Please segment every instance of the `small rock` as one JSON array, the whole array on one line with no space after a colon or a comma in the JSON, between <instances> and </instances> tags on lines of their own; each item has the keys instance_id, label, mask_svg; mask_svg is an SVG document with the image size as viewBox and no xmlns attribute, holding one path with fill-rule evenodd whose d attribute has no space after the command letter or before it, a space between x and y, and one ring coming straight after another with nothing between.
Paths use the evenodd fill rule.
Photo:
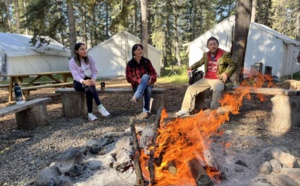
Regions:
<instances>
[{"instance_id":1,"label":"small rock","mask_svg":"<svg viewBox=\"0 0 300 186\"><path fill-rule=\"evenodd\" d=\"M55 164L58 168L61 173L65 173L71 170L74 166L74 165L79 163L82 161L83 155L79 148L70 148L58 156L57 160L55 163Z\"/></svg>"},{"instance_id":2,"label":"small rock","mask_svg":"<svg viewBox=\"0 0 300 186\"><path fill-rule=\"evenodd\" d=\"M270 160L269 162L272 168L272 171L275 173L279 173L282 167L282 166L278 160L274 159Z\"/></svg>"},{"instance_id":3,"label":"small rock","mask_svg":"<svg viewBox=\"0 0 300 186\"><path fill-rule=\"evenodd\" d=\"M240 160L238 160L234 163L240 165L241 165L245 167L248 167L246 163Z\"/></svg>"},{"instance_id":4,"label":"small rock","mask_svg":"<svg viewBox=\"0 0 300 186\"><path fill-rule=\"evenodd\" d=\"M230 135L233 134L233 131L231 130L227 130L223 133L226 135Z\"/></svg>"},{"instance_id":5,"label":"small rock","mask_svg":"<svg viewBox=\"0 0 300 186\"><path fill-rule=\"evenodd\" d=\"M57 182L58 178L61 174L61 173L56 166L52 166L44 169L38 173L36 178L35 183L38 186L42 186L55 185Z\"/></svg>"},{"instance_id":6,"label":"small rock","mask_svg":"<svg viewBox=\"0 0 300 186\"><path fill-rule=\"evenodd\" d=\"M286 167L291 168L297 167L297 161L296 157L288 153L286 153L282 151L275 151L273 152L272 152L274 159L278 160L282 165Z\"/></svg>"},{"instance_id":7,"label":"small rock","mask_svg":"<svg viewBox=\"0 0 300 186\"><path fill-rule=\"evenodd\" d=\"M106 145L111 144L109 143L113 143L114 140L110 138L103 138L99 139L94 139L90 140L86 143L86 147L91 154L98 154L101 149Z\"/></svg>"},{"instance_id":8,"label":"small rock","mask_svg":"<svg viewBox=\"0 0 300 186\"><path fill-rule=\"evenodd\" d=\"M263 174L270 174L272 172L272 168L269 162L267 161L265 161L265 162L261 164L259 168L259 172Z\"/></svg>"},{"instance_id":9,"label":"small rock","mask_svg":"<svg viewBox=\"0 0 300 186\"><path fill-rule=\"evenodd\" d=\"M297 184L294 180L289 177L285 175L267 175L266 177L267 181L271 183L272 185L277 186L297 186Z\"/></svg>"},{"instance_id":10,"label":"small rock","mask_svg":"<svg viewBox=\"0 0 300 186\"><path fill-rule=\"evenodd\" d=\"M298 168L282 168L281 171L281 173L286 175L293 179L300 185L300 169Z\"/></svg>"}]
</instances>

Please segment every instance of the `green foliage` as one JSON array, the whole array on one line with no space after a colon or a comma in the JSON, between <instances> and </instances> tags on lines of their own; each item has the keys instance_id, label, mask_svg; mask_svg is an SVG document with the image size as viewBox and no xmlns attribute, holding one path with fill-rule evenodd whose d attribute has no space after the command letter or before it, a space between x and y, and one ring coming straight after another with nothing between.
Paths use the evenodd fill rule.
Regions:
<instances>
[{"instance_id":1,"label":"green foliage","mask_svg":"<svg viewBox=\"0 0 300 186\"><path fill-rule=\"evenodd\" d=\"M299 80L300 80L300 71L295 73L294 73L292 77L294 78L292 79Z\"/></svg>"},{"instance_id":2,"label":"green foliage","mask_svg":"<svg viewBox=\"0 0 300 186\"><path fill-rule=\"evenodd\" d=\"M178 68L173 69L176 73L176 74L172 72L172 68L170 67L168 67L161 71L162 76L158 78L158 82L161 83L188 83L187 68L184 66L180 67L182 68L176 67Z\"/></svg>"},{"instance_id":3,"label":"green foliage","mask_svg":"<svg viewBox=\"0 0 300 186\"><path fill-rule=\"evenodd\" d=\"M299 4L299 0L273 0L272 3L272 9L271 7L272 14L271 18L273 25L272 23L272 28L282 33L291 37L292 37L296 35L296 24L297 12Z\"/></svg>"},{"instance_id":4,"label":"green foliage","mask_svg":"<svg viewBox=\"0 0 300 186\"><path fill-rule=\"evenodd\" d=\"M66 30L66 10L65 6L66 4L61 1L51 1L37 0L33 0L29 2L29 3L26 14L25 13L26 21L22 22L23 26L22 27L26 28L33 32L34 37L32 39L32 45L35 45L38 40L42 42L46 42L48 40L40 39L40 36L50 36L50 37L55 39L59 39L57 34L62 32Z\"/></svg>"}]
</instances>

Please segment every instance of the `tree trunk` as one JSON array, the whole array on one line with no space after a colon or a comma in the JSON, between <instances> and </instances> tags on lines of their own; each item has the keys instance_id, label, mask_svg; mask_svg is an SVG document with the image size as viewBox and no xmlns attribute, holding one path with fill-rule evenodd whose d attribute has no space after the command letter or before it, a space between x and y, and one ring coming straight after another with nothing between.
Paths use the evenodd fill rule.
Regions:
<instances>
[{"instance_id":1,"label":"tree trunk","mask_svg":"<svg viewBox=\"0 0 300 186\"><path fill-rule=\"evenodd\" d=\"M244 66L244 55L246 50L247 38L250 24L252 0L239 0L237 1L236 14L235 31L234 36L234 42L232 50L232 56L234 60L238 63L238 68L232 77L232 79L235 85L239 85L241 82L243 77L243 73L242 70Z\"/></svg>"},{"instance_id":2,"label":"tree trunk","mask_svg":"<svg viewBox=\"0 0 300 186\"><path fill-rule=\"evenodd\" d=\"M71 56L74 56L74 50L73 50L76 43L76 34L75 19L74 15L73 2L72 0L68 0L67 3L67 9L69 25L69 36L70 42Z\"/></svg>"},{"instance_id":3,"label":"tree trunk","mask_svg":"<svg viewBox=\"0 0 300 186\"><path fill-rule=\"evenodd\" d=\"M251 22L255 22L256 11L257 1L258 0L253 0L252 5L251 19Z\"/></svg>"},{"instance_id":4,"label":"tree trunk","mask_svg":"<svg viewBox=\"0 0 300 186\"><path fill-rule=\"evenodd\" d=\"M299 41L300 41L300 0L298 0L297 14L296 29L296 40Z\"/></svg>"},{"instance_id":5,"label":"tree trunk","mask_svg":"<svg viewBox=\"0 0 300 186\"><path fill-rule=\"evenodd\" d=\"M26 0L24 0L22 4L22 8L24 12L24 18L25 22L27 22L26 11L27 7L26 2ZM25 30L25 34L28 35L28 30L26 26Z\"/></svg>"},{"instance_id":6,"label":"tree trunk","mask_svg":"<svg viewBox=\"0 0 300 186\"><path fill-rule=\"evenodd\" d=\"M20 15L19 6L18 2L19 4L18 0L14 0L14 4L15 8L14 7L15 12L16 22L16 32L19 33L20 33Z\"/></svg>"},{"instance_id":7,"label":"tree trunk","mask_svg":"<svg viewBox=\"0 0 300 186\"><path fill-rule=\"evenodd\" d=\"M10 0L6 0L6 20L8 28L7 30L10 32L12 29L11 28L11 24L10 9Z\"/></svg>"},{"instance_id":8,"label":"tree trunk","mask_svg":"<svg viewBox=\"0 0 300 186\"><path fill-rule=\"evenodd\" d=\"M144 48L143 49L145 58L146 57L148 57L148 30L147 11L148 1L146 0L142 0L140 1L141 3L141 11L142 23L141 21L142 27L142 33L141 42Z\"/></svg>"},{"instance_id":9,"label":"tree trunk","mask_svg":"<svg viewBox=\"0 0 300 186\"><path fill-rule=\"evenodd\" d=\"M163 66L164 68L168 66L167 59L167 31L164 31L164 35L163 50Z\"/></svg>"},{"instance_id":10,"label":"tree trunk","mask_svg":"<svg viewBox=\"0 0 300 186\"><path fill-rule=\"evenodd\" d=\"M178 67L179 66L181 66L180 50L179 37L178 30L179 32L178 23L177 25L178 17L178 10L175 0L174 2L173 9L174 21L174 25L175 29L174 33L175 41L174 40L175 44L175 54Z\"/></svg>"},{"instance_id":11,"label":"tree trunk","mask_svg":"<svg viewBox=\"0 0 300 186\"><path fill-rule=\"evenodd\" d=\"M83 18L82 25L82 37L83 43L85 43L88 47L87 38L87 13L86 2L84 2L86 1L82 2L82 20Z\"/></svg>"},{"instance_id":12,"label":"tree trunk","mask_svg":"<svg viewBox=\"0 0 300 186\"><path fill-rule=\"evenodd\" d=\"M134 1L134 7L133 22L133 31L134 29L133 34L136 35L137 35L137 29L138 17L137 13L138 15L137 7L137 3L138 2Z\"/></svg>"}]
</instances>

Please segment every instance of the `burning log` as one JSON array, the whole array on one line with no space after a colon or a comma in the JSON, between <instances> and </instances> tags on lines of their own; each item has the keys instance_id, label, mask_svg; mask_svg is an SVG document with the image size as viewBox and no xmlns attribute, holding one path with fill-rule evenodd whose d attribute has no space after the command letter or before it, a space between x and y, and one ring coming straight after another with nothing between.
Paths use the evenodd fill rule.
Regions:
<instances>
[{"instance_id":1,"label":"burning log","mask_svg":"<svg viewBox=\"0 0 300 186\"><path fill-rule=\"evenodd\" d=\"M207 149L205 149L203 153L203 155L204 159L207 164L208 165L219 172L219 178L222 179L226 178L225 172L223 167L218 162L213 154L211 150Z\"/></svg>"},{"instance_id":2,"label":"burning log","mask_svg":"<svg viewBox=\"0 0 300 186\"><path fill-rule=\"evenodd\" d=\"M167 168L168 166L168 169L169 173L174 174L178 173L177 172L177 169L175 163L173 162L169 162Z\"/></svg>"},{"instance_id":3,"label":"burning log","mask_svg":"<svg viewBox=\"0 0 300 186\"><path fill-rule=\"evenodd\" d=\"M212 186L214 185L212 181L208 175L207 174L205 170L201 165L199 161L195 158L194 158L188 162L189 167L192 174L195 180L197 186Z\"/></svg>"},{"instance_id":4,"label":"burning log","mask_svg":"<svg viewBox=\"0 0 300 186\"><path fill-rule=\"evenodd\" d=\"M150 177L150 182L153 186L155 183L155 175L154 164L155 160L154 153L156 149L156 145L155 143L157 135L157 130L160 126L160 120L162 111L162 107L161 106L157 112L156 119L154 127L154 135L152 139L152 144L154 144L154 148L150 151L150 157L148 165L149 169Z\"/></svg>"},{"instance_id":5,"label":"burning log","mask_svg":"<svg viewBox=\"0 0 300 186\"><path fill-rule=\"evenodd\" d=\"M138 185L143 186L144 186L144 181L141 168L140 161L140 149L138 144L138 140L136 134L134 120L133 118L130 118L130 122L131 130L133 138L133 144L135 153L134 164L136 176L136 180Z\"/></svg>"}]
</instances>

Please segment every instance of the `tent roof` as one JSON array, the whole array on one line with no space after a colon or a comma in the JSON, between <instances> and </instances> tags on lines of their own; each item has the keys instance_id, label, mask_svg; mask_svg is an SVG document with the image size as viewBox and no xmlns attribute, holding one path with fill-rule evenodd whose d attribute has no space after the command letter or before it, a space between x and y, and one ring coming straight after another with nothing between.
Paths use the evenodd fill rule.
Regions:
<instances>
[{"instance_id":1,"label":"tent roof","mask_svg":"<svg viewBox=\"0 0 300 186\"><path fill-rule=\"evenodd\" d=\"M71 55L70 50L61 44L54 40L48 37L45 37L50 40L50 44L42 44L39 47L40 43L37 43L36 46L32 46L30 42L33 36L29 35L16 34L12 33L6 33L0 32L0 49L4 50L7 56L23 56L38 55L43 54L52 55L65 56L69 56Z\"/></svg>"},{"instance_id":2,"label":"tent roof","mask_svg":"<svg viewBox=\"0 0 300 186\"><path fill-rule=\"evenodd\" d=\"M128 36L133 38L138 41L140 41L140 38L136 37L138 36L135 36L132 34L126 31L122 31L114 35L108 39L102 42L96 46L90 49L91 50L95 50L99 47L109 42L117 37L121 35L128 35ZM149 44L148 43L148 47L149 47L154 50L160 53L161 53L160 50L159 50L153 46Z\"/></svg>"},{"instance_id":3,"label":"tent roof","mask_svg":"<svg viewBox=\"0 0 300 186\"><path fill-rule=\"evenodd\" d=\"M288 37L289 36L283 35L283 34L272 29L271 28L261 24L253 22L251 22L251 26L254 26L259 29L263 31L273 35L279 39L281 39L284 43L289 44L296 44L294 45L300 46L300 42L297 41Z\"/></svg>"}]
</instances>

